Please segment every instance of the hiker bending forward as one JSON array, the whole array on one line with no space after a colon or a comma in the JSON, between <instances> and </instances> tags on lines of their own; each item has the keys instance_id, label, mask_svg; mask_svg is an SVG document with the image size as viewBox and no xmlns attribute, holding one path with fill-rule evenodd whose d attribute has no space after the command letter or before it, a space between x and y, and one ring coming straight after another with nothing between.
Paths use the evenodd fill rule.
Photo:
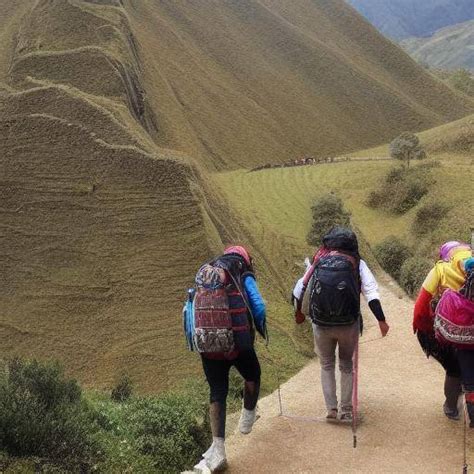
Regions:
<instances>
[{"instance_id":1,"label":"hiker bending forward","mask_svg":"<svg viewBox=\"0 0 474 474\"><path fill-rule=\"evenodd\" d=\"M233 365L244 379L243 406L239 424L240 433L249 434L256 419L256 407L259 394L261 369L254 347L255 329L266 338L265 319L265 304L259 292L253 270L252 259L245 248L237 246L227 248L222 256L201 267L196 277L196 295L194 301L194 318L196 326L194 339L197 350L201 353L202 365L210 390L210 418L213 440L211 447L203 455L203 459L195 468L195 472L205 472L223 469L226 464L225 439L226 403L229 387L229 371ZM211 319L218 324L213 335L208 323ZM227 317L231 327L225 329L222 322Z\"/></svg>"},{"instance_id":2,"label":"hiker bending forward","mask_svg":"<svg viewBox=\"0 0 474 474\"><path fill-rule=\"evenodd\" d=\"M316 253L303 278L299 280L293 292L294 300L296 304L295 319L297 323L302 323L307 315L312 321L316 354L320 359L322 388L327 410L327 421L336 421L351 422L353 417L352 391L353 387L353 357L362 328L362 319L360 309L360 292L364 294L371 310L378 321L382 336L386 336L389 330L380 301L376 280L364 260L360 259L357 237L351 230L335 226L323 239L323 245ZM337 347L339 356L339 367L341 374L341 396L339 413L336 389L335 364Z\"/></svg>"},{"instance_id":3,"label":"hiker bending forward","mask_svg":"<svg viewBox=\"0 0 474 474\"><path fill-rule=\"evenodd\" d=\"M467 244L455 241L451 241L441 245L439 252L439 259L427 275L417 298L414 309L413 328L423 350L428 357L432 357L440 363L445 371L444 391L445 399L442 412L451 420L460 420L458 405L459 398L462 392L461 377L463 371L465 375L465 390L472 393L466 398L473 403L469 406L472 423L474 424L474 377L474 355L472 351L458 349L450 344L441 344L435 336L434 324L435 318L435 308L439 300L447 289L459 291L465 282L466 274L465 264L472 256L472 248Z\"/></svg>"}]
</instances>

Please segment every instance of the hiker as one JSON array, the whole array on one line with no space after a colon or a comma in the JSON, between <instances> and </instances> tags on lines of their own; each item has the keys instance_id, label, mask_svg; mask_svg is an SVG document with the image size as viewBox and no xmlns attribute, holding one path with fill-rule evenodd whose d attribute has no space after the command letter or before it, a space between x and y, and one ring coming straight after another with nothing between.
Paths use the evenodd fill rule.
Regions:
<instances>
[{"instance_id":1,"label":"hiker","mask_svg":"<svg viewBox=\"0 0 474 474\"><path fill-rule=\"evenodd\" d=\"M362 319L360 311L360 292L364 295L372 312L377 319L382 336L386 336L389 330L379 297L377 282L364 260L360 258L357 237L351 230L341 227L335 227L322 238L322 245L317 251L303 278L299 280L293 292L295 307L295 320L299 325L309 316L312 322L316 354L320 357L322 389L327 410L327 421L353 422L352 392L353 388L353 356L362 328ZM339 367L341 375L341 402L338 411L335 370L336 348L339 354Z\"/></svg>"},{"instance_id":2,"label":"hiker","mask_svg":"<svg viewBox=\"0 0 474 474\"><path fill-rule=\"evenodd\" d=\"M467 244L455 241L451 241L441 245L439 253L439 259L430 271L424 281L415 303L413 323L413 329L425 354L429 357L431 356L441 364L445 371L444 391L445 399L443 406L443 412L449 419L459 420L458 400L462 392L461 379L461 370L455 347L451 345L440 344L435 336L434 329L435 308L437 303L446 289L459 291L465 281L466 274L464 268L464 262L472 256L472 248Z\"/></svg>"},{"instance_id":3,"label":"hiker","mask_svg":"<svg viewBox=\"0 0 474 474\"><path fill-rule=\"evenodd\" d=\"M243 406L238 427L242 434L250 433L256 418L256 406L259 395L261 371L259 361L254 348L255 329L266 339L266 308L257 285L251 257L245 248L240 246L226 247L223 255L202 266L196 276L196 286L192 321L194 325L192 339L188 340L191 346L200 353L204 372L210 388L210 418L213 441L211 447L204 453L201 462L195 466L195 472L204 472L220 470L226 467L225 435L226 413L226 402L229 386L229 371L233 365L244 379Z\"/></svg>"},{"instance_id":4,"label":"hiker","mask_svg":"<svg viewBox=\"0 0 474 474\"><path fill-rule=\"evenodd\" d=\"M449 289L445 290L436 307L434 323L434 329L436 340L442 345L448 345L454 347L460 371L461 385L465 395L467 411L470 419L470 427L474 429L474 258L470 257L461 264L466 276L464 283L459 292Z\"/></svg>"}]
</instances>

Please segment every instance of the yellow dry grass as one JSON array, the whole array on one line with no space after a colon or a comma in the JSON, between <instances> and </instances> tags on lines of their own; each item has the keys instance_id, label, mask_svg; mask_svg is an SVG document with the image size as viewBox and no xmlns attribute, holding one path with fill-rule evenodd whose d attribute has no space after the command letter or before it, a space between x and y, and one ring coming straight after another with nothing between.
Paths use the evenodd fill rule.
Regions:
<instances>
[{"instance_id":1,"label":"yellow dry grass","mask_svg":"<svg viewBox=\"0 0 474 474\"><path fill-rule=\"evenodd\" d=\"M289 4L284 0L202 1L63 0L31 2L4 0L0 20L0 241L0 335L4 354L58 358L88 386L108 387L119 372L127 371L143 392L164 389L196 372L197 358L185 352L179 315L183 295L200 263L228 242L238 240L249 243L257 258L260 280L269 303L273 340L271 357L286 361L290 372L301 366L308 354L307 341L288 317L288 294L304 254L309 251L304 242L312 199L327 187L338 188L370 241L407 228L409 221L384 218L384 228L377 227L380 216L363 208L364 192L377 181L389 163L343 164L317 168L248 174L242 171L210 177L209 171L238 169L268 162L279 162L305 154L326 156L380 144L406 128L421 130L473 112L473 101L446 88L350 10L342 0L303 0Z\"/></svg>"}]
</instances>

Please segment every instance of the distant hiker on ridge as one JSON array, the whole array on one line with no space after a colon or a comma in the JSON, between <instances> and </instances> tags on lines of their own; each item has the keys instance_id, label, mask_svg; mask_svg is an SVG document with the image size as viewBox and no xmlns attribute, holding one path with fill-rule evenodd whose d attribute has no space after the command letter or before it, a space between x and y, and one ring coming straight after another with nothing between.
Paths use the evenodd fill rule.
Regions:
<instances>
[{"instance_id":1,"label":"distant hiker on ridge","mask_svg":"<svg viewBox=\"0 0 474 474\"><path fill-rule=\"evenodd\" d=\"M321 369L321 382L327 410L327 421L353 422L352 394L353 390L353 357L362 327L362 319L360 309L360 292L364 294L369 306L379 323L381 333L384 338L389 330L381 304L376 280L364 260L360 258L357 237L351 230L335 226L323 239L323 244L317 251L303 278L299 280L293 292L296 304L295 319L298 324L304 322L307 314L312 321L316 354L320 357ZM339 366L341 374L341 400L339 414L336 390L335 363L336 357L335 353L337 346L339 353Z\"/></svg>"},{"instance_id":2,"label":"distant hiker on ridge","mask_svg":"<svg viewBox=\"0 0 474 474\"><path fill-rule=\"evenodd\" d=\"M204 453L201 462L194 467L195 472L212 472L225 468L227 463L225 445L226 403L229 386L229 371L233 365L245 380L243 406L238 429L244 434L250 433L256 418L256 407L259 394L261 373L260 366L254 347L255 329L266 338L266 308L257 286L251 257L245 248L240 246L232 246L225 249L224 254L199 269L195 279L196 287L190 290L188 300L184 308L185 330L189 348L200 353L204 372L210 388L210 417L213 440L211 447Z\"/></svg>"},{"instance_id":3,"label":"distant hiker on ridge","mask_svg":"<svg viewBox=\"0 0 474 474\"><path fill-rule=\"evenodd\" d=\"M472 261L472 250L469 245L456 241L444 243L440 248L439 255L440 259L430 271L423 284L416 301L414 309L413 329L424 352L438 361L446 371L444 387L445 401L443 407L444 414L450 419L459 420L458 401L462 391L461 378L466 392L472 392L465 395L471 420L471 426L474 426L474 360L473 347L467 347L468 337L474 338L472 331L474 316L472 312L472 306L467 302L462 302L462 298L456 295L467 281L468 272L467 263ZM465 317L454 324L456 334L452 334L452 324L458 317L455 308L463 310ZM461 326L467 323L466 317L471 319L471 332L469 336L469 328ZM441 321L435 314L435 307L438 314L441 309L442 316ZM452 302L440 304L448 297ZM464 344L456 344L462 339ZM452 299L461 300L459 304ZM444 292L450 293L445 297Z\"/></svg>"}]
</instances>

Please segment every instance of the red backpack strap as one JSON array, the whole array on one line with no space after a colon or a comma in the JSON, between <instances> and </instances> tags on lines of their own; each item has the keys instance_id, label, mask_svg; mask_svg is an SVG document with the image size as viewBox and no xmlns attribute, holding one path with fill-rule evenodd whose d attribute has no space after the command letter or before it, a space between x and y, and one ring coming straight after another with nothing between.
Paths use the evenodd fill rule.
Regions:
<instances>
[{"instance_id":1,"label":"red backpack strap","mask_svg":"<svg viewBox=\"0 0 474 474\"><path fill-rule=\"evenodd\" d=\"M354 270L359 271L359 261L353 256L343 252L337 250L333 250L329 252L329 255L335 255L342 256L346 258L350 261L354 268Z\"/></svg>"}]
</instances>

